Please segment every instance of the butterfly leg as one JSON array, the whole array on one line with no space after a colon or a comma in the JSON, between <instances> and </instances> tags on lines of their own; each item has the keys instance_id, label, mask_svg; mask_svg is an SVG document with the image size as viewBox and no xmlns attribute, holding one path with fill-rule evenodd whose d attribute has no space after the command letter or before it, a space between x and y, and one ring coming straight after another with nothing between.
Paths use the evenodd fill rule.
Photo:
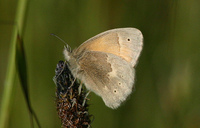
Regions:
<instances>
[{"instance_id":1,"label":"butterfly leg","mask_svg":"<svg viewBox=\"0 0 200 128\"><path fill-rule=\"evenodd\" d=\"M76 80L76 77L72 82L70 86L68 87L71 88L73 86Z\"/></svg>"},{"instance_id":2,"label":"butterfly leg","mask_svg":"<svg viewBox=\"0 0 200 128\"><path fill-rule=\"evenodd\" d=\"M61 75L65 68L67 61L65 59L62 69L58 75L53 78L54 83L56 83L57 78Z\"/></svg>"},{"instance_id":3,"label":"butterfly leg","mask_svg":"<svg viewBox=\"0 0 200 128\"><path fill-rule=\"evenodd\" d=\"M60 90L64 90L63 84L62 86L61 84L58 80L58 78L63 79L64 79L63 76L64 75L61 75L65 69L66 63L68 62L65 61L64 63L60 61L59 62L57 65L56 71L56 75L53 77L53 80L56 86L58 86L62 89Z\"/></svg>"},{"instance_id":4,"label":"butterfly leg","mask_svg":"<svg viewBox=\"0 0 200 128\"><path fill-rule=\"evenodd\" d=\"M78 86L78 90L79 96L81 94L82 86L82 80L79 87Z\"/></svg>"},{"instance_id":5,"label":"butterfly leg","mask_svg":"<svg viewBox=\"0 0 200 128\"><path fill-rule=\"evenodd\" d=\"M92 91L88 91L87 94L86 94L82 104L82 106L84 106L87 99L87 97L90 93Z\"/></svg>"},{"instance_id":6,"label":"butterfly leg","mask_svg":"<svg viewBox=\"0 0 200 128\"><path fill-rule=\"evenodd\" d=\"M73 98L72 101L72 106L73 108L76 103L77 105L76 98Z\"/></svg>"}]
</instances>

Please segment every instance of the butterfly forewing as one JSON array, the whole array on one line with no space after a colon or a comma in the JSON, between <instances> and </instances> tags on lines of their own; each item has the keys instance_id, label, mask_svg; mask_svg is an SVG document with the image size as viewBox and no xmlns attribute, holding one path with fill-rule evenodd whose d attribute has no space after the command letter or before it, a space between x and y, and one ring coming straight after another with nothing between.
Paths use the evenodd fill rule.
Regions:
<instances>
[{"instance_id":1,"label":"butterfly forewing","mask_svg":"<svg viewBox=\"0 0 200 128\"><path fill-rule=\"evenodd\" d=\"M108 31L101 33L92 38L91 38L83 43L80 47L75 50L74 54L77 55L82 54L83 50L86 51L99 51L107 53L111 53L113 54L121 57L130 63L134 67L137 61L139 56L142 49L143 43L143 38L142 34L138 29L132 28L120 28L118 29L108 30Z\"/></svg>"}]
</instances>

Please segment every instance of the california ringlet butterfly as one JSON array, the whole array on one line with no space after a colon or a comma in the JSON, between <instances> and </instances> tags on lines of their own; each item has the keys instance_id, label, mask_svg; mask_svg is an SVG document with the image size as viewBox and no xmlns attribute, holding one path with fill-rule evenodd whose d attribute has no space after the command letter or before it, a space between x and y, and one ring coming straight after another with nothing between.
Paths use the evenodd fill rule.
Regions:
<instances>
[{"instance_id":1,"label":"california ringlet butterfly","mask_svg":"<svg viewBox=\"0 0 200 128\"><path fill-rule=\"evenodd\" d=\"M122 102L126 100L126 99L131 93L133 88L135 73L135 66L140 55L143 45L143 36L139 29L133 28L118 28L116 29L108 30L93 37L86 41L77 48L72 51L65 47L64 54L65 58L72 73L75 78L77 78L83 82L87 89L92 91L101 97L107 106L113 109L119 107Z\"/></svg>"}]
</instances>

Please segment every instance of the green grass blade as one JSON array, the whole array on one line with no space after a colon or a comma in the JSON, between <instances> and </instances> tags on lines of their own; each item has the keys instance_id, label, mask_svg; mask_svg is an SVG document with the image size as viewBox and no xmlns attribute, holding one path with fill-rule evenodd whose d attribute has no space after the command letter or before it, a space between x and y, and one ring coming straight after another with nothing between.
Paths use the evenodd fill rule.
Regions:
<instances>
[{"instance_id":1,"label":"green grass blade","mask_svg":"<svg viewBox=\"0 0 200 128\"><path fill-rule=\"evenodd\" d=\"M4 90L2 96L2 100L0 114L0 128L5 128L8 120L9 114L11 103L11 97L13 89L14 83L14 79L16 75L15 59L16 53L16 47L17 33L17 29L18 28L14 27L11 41L10 53L8 63L7 71L5 80L4 85Z\"/></svg>"},{"instance_id":2,"label":"green grass blade","mask_svg":"<svg viewBox=\"0 0 200 128\"><path fill-rule=\"evenodd\" d=\"M37 124L39 128L41 127L40 125L37 117L31 106L30 97L29 99L28 83L27 65L26 61L25 52L23 44L23 41L18 34L17 41L17 45L16 49L17 47L16 54L16 60L17 64L16 64L18 72L19 77L21 84L22 88L26 101L29 111L31 115L31 119L32 119L32 115L36 121Z\"/></svg>"},{"instance_id":3,"label":"green grass blade","mask_svg":"<svg viewBox=\"0 0 200 128\"><path fill-rule=\"evenodd\" d=\"M28 90L27 71L25 55L24 51L22 38L24 30L27 8L27 2L29 1L23 0L19 0L18 3L16 12L15 23L13 28L13 32L11 41L10 54L9 58L8 65L5 82L4 85L4 90L2 96L2 101L0 109L0 128L4 128L7 126L9 117L10 105L11 107L12 94L14 83L14 79L16 75L16 69L15 64L17 64L17 68L23 91L29 111L31 115L31 120L32 118L33 117L36 121L37 124L40 128L40 125L37 117L32 108L30 103Z\"/></svg>"}]
</instances>

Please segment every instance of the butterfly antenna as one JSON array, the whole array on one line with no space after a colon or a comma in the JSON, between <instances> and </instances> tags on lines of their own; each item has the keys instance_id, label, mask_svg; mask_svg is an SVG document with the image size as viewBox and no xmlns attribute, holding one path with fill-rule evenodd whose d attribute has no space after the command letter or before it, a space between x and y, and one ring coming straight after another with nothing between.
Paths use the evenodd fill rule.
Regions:
<instances>
[{"instance_id":1,"label":"butterfly antenna","mask_svg":"<svg viewBox=\"0 0 200 128\"><path fill-rule=\"evenodd\" d=\"M71 53L71 48L65 41L55 34L51 33L52 36L54 36L61 41L66 45L65 47L69 53L70 51Z\"/></svg>"}]
</instances>

